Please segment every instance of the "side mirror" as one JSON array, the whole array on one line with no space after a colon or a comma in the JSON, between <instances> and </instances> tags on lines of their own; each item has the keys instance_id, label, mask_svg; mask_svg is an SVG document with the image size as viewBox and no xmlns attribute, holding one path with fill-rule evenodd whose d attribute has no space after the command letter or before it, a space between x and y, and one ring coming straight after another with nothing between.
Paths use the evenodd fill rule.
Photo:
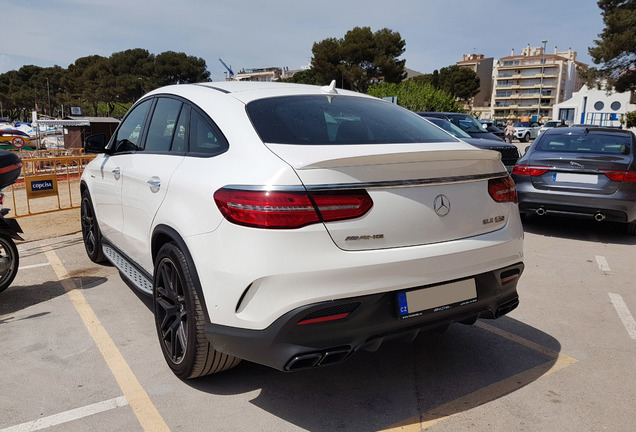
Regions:
<instances>
[{"instance_id":1,"label":"side mirror","mask_svg":"<svg viewBox=\"0 0 636 432\"><path fill-rule=\"evenodd\" d=\"M85 138L84 143L84 147L85 153L104 153L106 145L106 138L104 134L96 134L98 135L93 135Z\"/></svg>"}]
</instances>

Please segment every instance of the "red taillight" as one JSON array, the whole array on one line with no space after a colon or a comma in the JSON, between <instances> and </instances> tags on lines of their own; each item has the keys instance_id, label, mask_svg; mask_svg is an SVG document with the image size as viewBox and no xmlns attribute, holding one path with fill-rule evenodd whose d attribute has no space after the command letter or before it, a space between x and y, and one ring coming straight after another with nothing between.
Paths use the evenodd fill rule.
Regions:
<instances>
[{"instance_id":1,"label":"red taillight","mask_svg":"<svg viewBox=\"0 0 636 432\"><path fill-rule=\"evenodd\" d=\"M539 176L547 172L551 167L545 166L539 166L521 165L517 165L513 167L512 174L530 176Z\"/></svg>"},{"instance_id":2,"label":"red taillight","mask_svg":"<svg viewBox=\"0 0 636 432\"><path fill-rule=\"evenodd\" d=\"M515 185L513 180L509 177L502 177L504 178L491 179L488 183L488 190L490 195L495 201L500 202L517 202L517 194Z\"/></svg>"},{"instance_id":3,"label":"red taillight","mask_svg":"<svg viewBox=\"0 0 636 432\"><path fill-rule=\"evenodd\" d=\"M4 193L0 192L0 206L3 205Z\"/></svg>"},{"instance_id":4,"label":"red taillight","mask_svg":"<svg viewBox=\"0 0 636 432\"><path fill-rule=\"evenodd\" d=\"M610 170L602 169L598 170L605 175L610 179L614 181L623 182L636 182L636 171L620 170Z\"/></svg>"},{"instance_id":5,"label":"red taillight","mask_svg":"<svg viewBox=\"0 0 636 432\"><path fill-rule=\"evenodd\" d=\"M251 227L277 229L292 229L323 221L327 222L354 218L364 215L372 206L372 201L366 191L350 191L334 193L315 192L310 195L303 191L255 191L223 188L214 193L214 199L224 217L229 221L237 224Z\"/></svg>"}]
</instances>

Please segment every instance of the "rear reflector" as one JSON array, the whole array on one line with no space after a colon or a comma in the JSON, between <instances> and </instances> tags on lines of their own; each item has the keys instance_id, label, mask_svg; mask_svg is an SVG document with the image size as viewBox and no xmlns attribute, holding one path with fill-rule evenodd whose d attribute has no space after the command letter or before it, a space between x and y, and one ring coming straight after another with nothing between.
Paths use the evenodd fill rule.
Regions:
<instances>
[{"instance_id":1,"label":"rear reflector","mask_svg":"<svg viewBox=\"0 0 636 432\"><path fill-rule=\"evenodd\" d=\"M530 176L538 176L542 175L548 171L552 167L544 166L539 166L521 165L517 165L513 167L512 174Z\"/></svg>"},{"instance_id":2,"label":"rear reflector","mask_svg":"<svg viewBox=\"0 0 636 432\"><path fill-rule=\"evenodd\" d=\"M229 221L239 225L259 228L278 229L291 229L298 228L315 223L349 219L362 216L372 207L373 203L367 192L362 190L323 193L325 192L315 192L310 195L303 191L259 191L222 188L215 192L214 199L223 216Z\"/></svg>"},{"instance_id":3,"label":"rear reflector","mask_svg":"<svg viewBox=\"0 0 636 432\"><path fill-rule=\"evenodd\" d=\"M598 170L605 175L610 179L614 181L623 182L636 182L636 171L620 170L610 170L602 169Z\"/></svg>"},{"instance_id":4,"label":"rear reflector","mask_svg":"<svg viewBox=\"0 0 636 432\"><path fill-rule=\"evenodd\" d=\"M497 202L517 202L517 194L515 185L513 180L509 177L498 178L489 180L488 185L488 190L491 197Z\"/></svg>"},{"instance_id":5,"label":"rear reflector","mask_svg":"<svg viewBox=\"0 0 636 432\"><path fill-rule=\"evenodd\" d=\"M325 316L306 320L298 322L296 325L300 325L315 324L317 323L333 321L343 319L350 315L348 314L350 313L344 313L340 314L328 316Z\"/></svg>"}]
</instances>

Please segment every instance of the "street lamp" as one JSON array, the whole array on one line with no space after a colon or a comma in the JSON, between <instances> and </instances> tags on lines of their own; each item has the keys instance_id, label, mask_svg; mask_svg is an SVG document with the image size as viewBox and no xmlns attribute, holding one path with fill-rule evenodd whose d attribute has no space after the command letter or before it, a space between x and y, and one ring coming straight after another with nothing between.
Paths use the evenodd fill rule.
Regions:
<instances>
[{"instance_id":1,"label":"street lamp","mask_svg":"<svg viewBox=\"0 0 636 432\"><path fill-rule=\"evenodd\" d=\"M537 112L537 122L539 121L542 96L543 80L544 76L545 64L545 52L547 41L548 40L542 40L543 46L542 57L541 61L542 67L541 66L540 88Z\"/></svg>"}]
</instances>

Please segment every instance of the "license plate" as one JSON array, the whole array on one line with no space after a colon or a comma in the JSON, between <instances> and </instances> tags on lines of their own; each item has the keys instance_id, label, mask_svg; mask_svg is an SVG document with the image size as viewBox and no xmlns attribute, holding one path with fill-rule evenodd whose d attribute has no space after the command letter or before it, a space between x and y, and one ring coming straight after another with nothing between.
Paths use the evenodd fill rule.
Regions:
<instances>
[{"instance_id":1,"label":"license plate","mask_svg":"<svg viewBox=\"0 0 636 432\"><path fill-rule=\"evenodd\" d=\"M598 184L598 176L594 174L587 174L565 173L555 173L553 176L553 181L558 182L582 183L587 184Z\"/></svg>"},{"instance_id":2,"label":"license plate","mask_svg":"<svg viewBox=\"0 0 636 432\"><path fill-rule=\"evenodd\" d=\"M467 279L459 281L441 285L434 286L426 288L398 293L399 316L403 319L419 316L425 313L437 312L477 301L476 285L474 279Z\"/></svg>"}]
</instances>

